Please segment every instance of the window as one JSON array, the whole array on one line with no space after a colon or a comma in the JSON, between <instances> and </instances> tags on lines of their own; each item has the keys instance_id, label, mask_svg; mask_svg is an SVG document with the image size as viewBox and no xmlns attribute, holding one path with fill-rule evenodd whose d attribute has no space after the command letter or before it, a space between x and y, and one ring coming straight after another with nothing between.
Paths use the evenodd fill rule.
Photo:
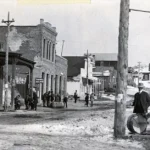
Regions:
<instances>
[{"instance_id":1,"label":"window","mask_svg":"<svg viewBox=\"0 0 150 150\"><path fill-rule=\"evenodd\" d=\"M100 66L104 66L104 62L102 60L100 63Z\"/></svg>"},{"instance_id":2,"label":"window","mask_svg":"<svg viewBox=\"0 0 150 150\"><path fill-rule=\"evenodd\" d=\"M49 42L47 42L47 54L46 58L49 59Z\"/></svg>"},{"instance_id":3,"label":"window","mask_svg":"<svg viewBox=\"0 0 150 150\"><path fill-rule=\"evenodd\" d=\"M43 59L45 56L45 38L43 41Z\"/></svg>"},{"instance_id":4,"label":"window","mask_svg":"<svg viewBox=\"0 0 150 150\"><path fill-rule=\"evenodd\" d=\"M52 51L52 62L54 62L55 50L55 44L53 44Z\"/></svg>"},{"instance_id":5,"label":"window","mask_svg":"<svg viewBox=\"0 0 150 150\"><path fill-rule=\"evenodd\" d=\"M143 79L144 80L146 81L149 80L149 74L144 74Z\"/></svg>"},{"instance_id":6,"label":"window","mask_svg":"<svg viewBox=\"0 0 150 150\"><path fill-rule=\"evenodd\" d=\"M42 84L42 93L41 93L43 96L44 92L44 81ZM42 72L42 79L45 80L45 74L46 73Z\"/></svg>"},{"instance_id":7,"label":"window","mask_svg":"<svg viewBox=\"0 0 150 150\"><path fill-rule=\"evenodd\" d=\"M47 74L46 79L46 91L50 90L49 89L49 74Z\"/></svg>"},{"instance_id":8,"label":"window","mask_svg":"<svg viewBox=\"0 0 150 150\"><path fill-rule=\"evenodd\" d=\"M3 51L3 44L4 43L0 42L0 51Z\"/></svg>"},{"instance_id":9,"label":"window","mask_svg":"<svg viewBox=\"0 0 150 150\"><path fill-rule=\"evenodd\" d=\"M51 60L51 43L50 41L49 48L49 60Z\"/></svg>"},{"instance_id":10,"label":"window","mask_svg":"<svg viewBox=\"0 0 150 150\"><path fill-rule=\"evenodd\" d=\"M100 66L100 61L96 61L95 64L95 66Z\"/></svg>"}]
</instances>

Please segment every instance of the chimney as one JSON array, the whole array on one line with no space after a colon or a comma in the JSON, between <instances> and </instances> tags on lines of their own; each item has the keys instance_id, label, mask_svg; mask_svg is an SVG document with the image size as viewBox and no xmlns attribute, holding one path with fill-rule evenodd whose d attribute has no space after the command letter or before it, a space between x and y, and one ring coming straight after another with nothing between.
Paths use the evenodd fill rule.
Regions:
<instances>
[{"instance_id":1,"label":"chimney","mask_svg":"<svg viewBox=\"0 0 150 150\"><path fill-rule=\"evenodd\" d=\"M44 19L40 19L40 24L44 24Z\"/></svg>"},{"instance_id":2,"label":"chimney","mask_svg":"<svg viewBox=\"0 0 150 150\"><path fill-rule=\"evenodd\" d=\"M56 27L52 27L54 31L55 30L56 32Z\"/></svg>"}]
</instances>

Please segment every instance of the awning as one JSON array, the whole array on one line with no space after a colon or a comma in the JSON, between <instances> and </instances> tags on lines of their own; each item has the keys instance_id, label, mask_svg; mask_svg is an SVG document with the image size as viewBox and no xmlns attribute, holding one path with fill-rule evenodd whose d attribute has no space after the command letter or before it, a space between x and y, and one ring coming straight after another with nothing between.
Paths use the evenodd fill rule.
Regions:
<instances>
[{"instance_id":1,"label":"awning","mask_svg":"<svg viewBox=\"0 0 150 150\"><path fill-rule=\"evenodd\" d=\"M87 78L82 77L82 81L83 85L86 85L87 83ZM89 79L88 80L88 84L91 85L93 84L93 80Z\"/></svg>"}]
</instances>

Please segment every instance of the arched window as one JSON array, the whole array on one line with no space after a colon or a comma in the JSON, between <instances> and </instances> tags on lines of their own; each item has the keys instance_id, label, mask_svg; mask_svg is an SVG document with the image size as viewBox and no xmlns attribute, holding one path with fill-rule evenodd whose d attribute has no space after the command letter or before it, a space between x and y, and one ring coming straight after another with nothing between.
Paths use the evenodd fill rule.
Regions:
<instances>
[{"instance_id":1,"label":"arched window","mask_svg":"<svg viewBox=\"0 0 150 150\"><path fill-rule=\"evenodd\" d=\"M43 58L45 58L45 38L43 41Z\"/></svg>"}]
</instances>

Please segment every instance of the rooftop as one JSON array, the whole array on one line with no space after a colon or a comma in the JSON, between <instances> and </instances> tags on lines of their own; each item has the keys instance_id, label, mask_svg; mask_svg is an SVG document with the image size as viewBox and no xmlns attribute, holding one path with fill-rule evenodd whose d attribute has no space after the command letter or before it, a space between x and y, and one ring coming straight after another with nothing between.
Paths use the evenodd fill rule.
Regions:
<instances>
[{"instance_id":1,"label":"rooftop","mask_svg":"<svg viewBox=\"0 0 150 150\"><path fill-rule=\"evenodd\" d=\"M95 61L117 61L118 60L117 56L118 58L118 54L116 53L93 53L91 54L95 56Z\"/></svg>"},{"instance_id":2,"label":"rooftop","mask_svg":"<svg viewBox=\"0 0 150 150\"><path fill-rule=\"evenodd\" d=\"M83 56L62 56L68 60L68 75L66 76L70 77L74 77L79 75L80 73L80 68L84 68L85 61L85 57Z\"/></svg>"}]
</instances>

